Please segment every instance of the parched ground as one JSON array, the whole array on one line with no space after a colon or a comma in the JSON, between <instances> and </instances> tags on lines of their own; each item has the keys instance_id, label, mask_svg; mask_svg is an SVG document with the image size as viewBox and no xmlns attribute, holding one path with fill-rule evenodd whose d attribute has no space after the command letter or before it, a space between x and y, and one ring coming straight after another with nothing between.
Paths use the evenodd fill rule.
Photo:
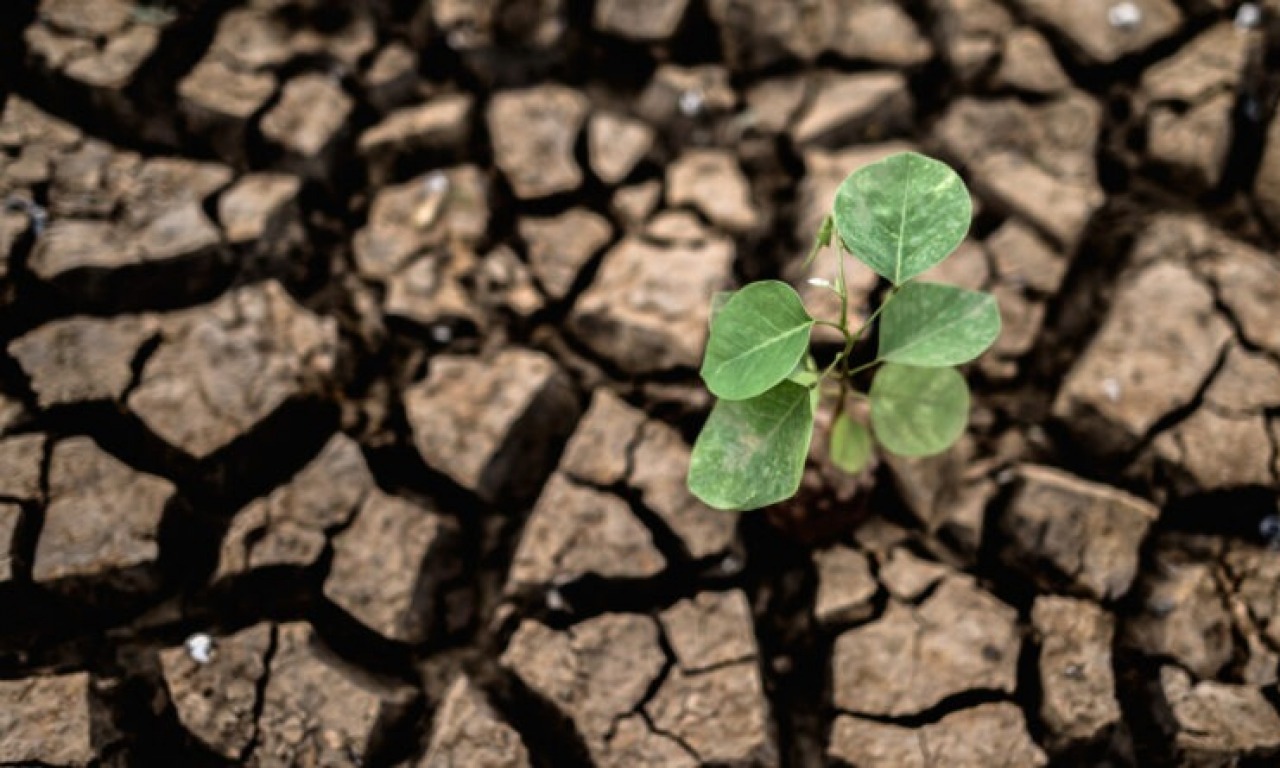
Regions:
<instances>
[{"instance_id":1,"label":"parched ground","mask_svg":"<svg viewBox=\"0 0 1280 768\"><path fill-rule=\"evenodd\" d=\"M4 0L0 23L0 766L810 767L1269 766L1280 764L1280 115L1280 3L1224 0L333 0ZM800 500L766 514L733 517L702 508L683 487L690 443L710 404L696 377L711 292L766 275L803 281L802 257L839 181L858 165L904 147L930 152L961 168L978 201L972 237L939 277L997 294L1006 324L997 348L969 371L976 402L970 433L951 454L927 461L887 460L856 483L810 471ZM867 272L850 278L861 298L878 289Z\"/></svg>"}]
</instances>

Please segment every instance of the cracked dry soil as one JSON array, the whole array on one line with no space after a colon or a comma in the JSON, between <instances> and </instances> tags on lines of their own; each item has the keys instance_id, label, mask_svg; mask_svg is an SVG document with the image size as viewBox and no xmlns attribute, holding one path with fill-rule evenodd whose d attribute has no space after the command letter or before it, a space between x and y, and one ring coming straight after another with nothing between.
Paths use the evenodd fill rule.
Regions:
<instances>
[{"instance_id":1,"label":"cracked dry soil","mask_svg":"<svg viewBox=\"0 0 1280 768\"><path fill-rule=\"evenodd\" d=\"M761 0L8 0L0 15L0 766L782 767L1271 766L1280 761L1280 143L1280 3L1225 0ZM996 293L1006 325L996 348L969 370L976 400L969 434L947 455L918 462L886 457L861 481L810 466L800 498L767 513L733 517L703 508L684 488L690 442L711 405L697 378L711 292L769 275L795 281L815 312L834 310L804 279L835 277L825 260L805 271L802 258L840 180L857 166L906 147L939 155L960 169L976 194L973 235L936 277ZM871 273L853 268L854 312L880 288Z\"/></svg>"}]
</instances>

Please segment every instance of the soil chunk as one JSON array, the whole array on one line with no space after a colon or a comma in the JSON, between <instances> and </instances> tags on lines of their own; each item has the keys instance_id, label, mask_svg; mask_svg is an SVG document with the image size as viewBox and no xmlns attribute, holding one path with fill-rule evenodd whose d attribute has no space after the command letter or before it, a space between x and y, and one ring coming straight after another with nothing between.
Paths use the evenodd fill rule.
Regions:
<instances>
[{"instance_id":1,"label":"soil chunk","mask_svg":"<svg viewBox=\"0 0 1280 768\"><path fill-rule=\"evenodd\" d=\"M1126 595L1139 569L1140 548L1149 528L1159 516L1158 508L1146 501L1110 487L1085 481L1055 469L1030 465L1018 468L1018 485L1002 517L1001 526L1008 539L1003 556L1033 577L1046 589L1065 588L1096 600L1110 602Z\"/></svg>"},{"instance_id":2,"label":"soil chunk","mask_svg":"<svg viewBox=\"0 0 1280 768\"><path fill-rule=\"evenodd\" d=\"M417 449L426 463L490 503L506 497L528 497L548 473L559 450L578 417L578 405L567 376L548 356L530 350L508 347L489 360L449 355L433 358L427 379L405 392L405 406Z\"/></svg>"},{"instance_id":3,"label":"soil chunk","mask_svg":"<svg viewBox=\"0 0 1280 768\"><path fill-rule=\"evenodd\" d=\"M543 218L527 217L519 220L518 229L521 237L527 245L529 266L545 293L552 299L558 301L565 299L588 263L611 239L612 227L605 218L584 208L574 208L556 216Z\"/></svg>"},{"instance_id":4,"label":"soil chunk","mask_svg":"<svg viewBox=\"0 0 1280 768\"><path fill-rule=\"evenodd\" d=\"M1218 360L1231 331L1227 323L1216 313L1213 293L1186 268L1164 262L1145 269L1121 287L1106 321L1066 378L1053 405L1053 414L1097 453L1110 454L1130 450L1166 415L1191 403ZM1151 307L1178 306L1178 313L1151 312Z\"/></svg>"},{"instance_id":5,"label":"soil chunk","mask_svg":"<svg viewBox=\"0 0 1280 768\"><path fill-rule=\"evenodd\" d=\"M531 765L529 755L518 733L500 717L488 703L482 691L467 676L460 676L449 689L435 719L427 752L418 764L419 768L449 768L466 766L472 768L527 768Z\"/></svg>"},{"instance_id":6,"label":"soil chunk","mask_svg":"<svg viewBox=\"0 0 1280 768\"><path fill-rule=\"evenodd\" d=\"M1136 24L1118 23L1114 17L1112 0L1084 0L1072 3L1060 3L1053 0L1014 0L1013 5L1021 12L1054 32L1071 45L1086 64L1112 64L1126 56L1143 51L1175 33L1182 26L1183 14L1171 0L1140 0L1131 4L1138 10Z\"/></svg>"},{"instance_id":7,"label":"soil chunk","mask_svg":"<svg viewBox=\"0 0 1280 768\"><path fill-rule=\"evenodd\" d=\"M444 580L456 574L458 564L456 548L457 528L451 521L405 500L387 495L374 488L366 497L352 524L335 538L333 563L323 588L325 596L366 626L391 640L410 643L422 642L429 637L437 605L437 594Z\"/></svg>"},{"instance_id":8,"label":"soil chunk","mask_svg":"<svg viewBox=\"0 0 1280 768\"><path fill-rule=\"evenodd\" d=\"M651 700L645 706L645 711L657 732L671 735L698 757L699 765L734 765L773 768L779 765L779 757L757 660L720 667L701 673L690 673L681 666L672 669Z\"/></svg>"},{"instance_id":9,"label":"soil chunk","mask_svg":"<svg viewBox=\"0 0 1280 768\"><path fill-rule=\"evenodd\" d=\"M302 185L297 176L274 173L256 173L241 177L218 201L219 221L229 242L233 244L245 244L278 237L287 231L288 225L297 221L296 199Z\"/></svg>"},{"instance_id":10,"label":"soil chunk","mask_svg":"<svg viewBox=\"0 0 1280 768\"><path fill-rule=\"evenodd\" d=\"M949 697L970 690L1014 691L1016 683L1017 661L1020 643L1015 611L980 588L966 577L947 578L919 608L891 601L882 619L846 632L836 640L833 656L834 705L842 711L884 717L897 717L921 713Z\"/></svg>"},{"instance_id":11,"label":"soil chunk","mask_svg":"<svg viewBox=\"0 0 1280 768\"><path fill-rule=\"evenodd\" d=\"M301 172L312 174L321 172L344 129L355 104L333 77L317 74L306 74L293 79L284 85L279 102L264 115L260 124L261 131L268 140L283 149Z\"/></svg>"},{"instance_id":12,"label":"soil chunk","mask_svg":"<svg viewBox=\"0 0 1280 768\"><path fill-rule=\"evenodd\" d=\"M689 0L602 0L596 5L593 24L597 30L644 42L662 41L670 38L676 31L685 15Z\"/></svg>"},{"instance_id":13,"label":"soil chunk","mask_svg":"<svg viewBox=\"0 0 1280 768\"><path fill-rule=\"evenodd\" d=\"M132 591L145 591L158 586L159 535L165 509L176 488L168 480L136 471L100 449L90 438L76 437L60 441L53 447L49 473L49 499L35 554L32 577L35 582L59 591L75 592L89 585Z\"/></svg>"},{"instance_id":14,"label":"soil chunk","mask_svg":"<svg viewBox=\"0 0 1280 768\"><path fill-rule=\"evenodd\" d=\"M588 114L588 100L579 92L555 84L522 90L499 92L490 102L487 117L489 129L493 141L494 161L506 177L517 197L525 200L541 198L578 189L583 180L583 174L574 157L574 144Z\"/></svg>"},{"instance_id":15,"label":"soil chunk","mask_svg":"<svg viewBox=\"0 0 1280 768\"><path fill-rule=\"evenodd\" d=\"M0 496L14 501L29 502L39 500L43 494L42 487L42 475L46 442L46 437L40 433L28 435L18 435L0 439Z\"/></svg>"},{"instance_id":16,"label":"soil chunk","mask_svg":"<svg viewBox=\"0 0 1280 768\"><path fill-rule=\"evenodd\" d=\"M691 598L678 602L660 614L659 619L680 667L689 673L697 673L725 665L753 659L758 655L750 608L744 593L735 590L730 592L702 592Z\"/></svg>"},{"instance_id":17,"label":"soil chunk","mask_svg":"<svg viewBox=\"0 0 1280 768\"><path fill-rule=\"evenodd\" d=\"M1046 765L1048 761L1044 753L1029 736L1021 710L1012 703L989 703L951 713L937 722L913 729L841 714L835 721L827 751L829 757L863 768L1020 768Z\"/></svg>"},{"instance_id":18,"label":"soil chunk","mask_svg":"<svg viewBox=\"0 0 1280 768\"><path fill-rule=\"evenodd\" d=\"M529 619L521 623L502 656L500 663L518 677L525 687L551 705L567 720L572 722L595 762L621 766L612 755L610 736L618 719L635 711L641 705L648 690L668 662L660 646L657 623L646 617L632 614L606 614L558 632Z\"/></svg>"},{"instance_id":19,"label":"soil chunk","mask_svg":"<svg viewBox=\"0 0 1280 768\"><path fill-rule=\"evenodd\" d=\"M1054 596L1043 596L1036 599L1031 619L1042 644L1038 664L1042 690L1040 716L1050 736L1050 746L1057 751L1104 741L1120 722L1122 715L1116 695L1111 651L1115 629L1111 615L1090 602Z\"/></svg>"},{"instance_id":20,"label":"soil chunk","mask_svg":"<svg viewBox=\"0 0 1280 768\"><path fill-rule=\"evenodd\" d=\"M328 533L347 524L373 488L374 483L359 447L344 435L334 435L319 454L288 482L265 497L252 502L235 514L222 543L215 580L235 577L257 569L284 566L306 568L316 563L326 547Z\"/></svg>"},{"instance_id":21,"label":"soil chunk","mask_svg":"<svg viewBox=\"0 0 1280 768\"><path fill-rule=\"evenodd\" d=\"M606 253L595 280L575 305L569 319L569 328L584 344L629 374L653 373L679 367L694 368L700 364L710 309L708 297L728 284L736 249L729 239L709 233L701 243L659 246L630 235Z\"/></svg>"},{"instance_id":22,"label":"soil chunk","mask_svg":"<svg viewBox=\"0 0 1280 768\"><path fill-rule=\"evenodd\" d=\"M1038 32L1031 28L1021 27L1010 32L1005 39L1000 65L993 78L996 85L1010 87L1033 94L1049 95L1061 92L1069 88L1072 82L1063 70L1047 40Z\"/></svg>"},{"instance_id":23,"label":"soil chunk","mask_svg":"<svg viewBox=\"0 0 1280 768\"><path fill-rule=\"evenodd\" d=\"M752 230L759 225L759 215L752 203L750 186L732 153L716 150L690 150L674 161L667 169L667 203L671 206L691 205L703 214L712 224L729 232L741 234Z\"/></svg>"},{"instance_id":24,"label":"soil chunk","mask_svg":"<svg viewBox=\"0 0 1280 768\"><path fill-rule=\"evenodd\" d=\"M258 724L258 740L248 763L267 765L337 765L366 762L386 740L386 734L395 728L415 696L406 686L380 681L341 662L321 644L311 626L302 622L279 625L270 664Z\"/></svg>"},{"instance_id":25,"label":"soil chunk","mask_svg":"<svg viewBox=\"0 0 1280 768\"><path fill-rule=\"evenodd\" d=\"M231 291L213 304L165 317L161 343L143 367L138 385L128 397L128 406L158 437L195 458L204 459L246 435L285 403L315 395L334 371L338 329L333 318L320 318L297 304L277 282L271 281Z\"/></svg>"},{"instance_id":26,"label":"soil chunk","mask_svg":"<svg viewBox=\"0 0 1280 768\"><path fill-rule=\"evenodd\" d=\"M253 741L257 732L256 716L261 682L266 674L268 661L275 639L275 626L263 622L233 634L213 640L212 652L206 661L197 660L186 646L165 649L159 653L165 684L179 720L187 731L212 751L230 760L240 760Z\"/></svg>"},{"instance_id":27,"label":"soil chunk","mask_svg":"<svg viewBox=\"0 0 1280 768\"><path fill-rule=\"evenodd\" d=\"M10 502L0 502L0 589L12 581L19 566L19 555L16 544L17 531L22 520L22 510L18 504Z\"/></svg>"},{"instance_id":28,"label":"soil chunk","mask_svg":"<svg viewBox=\"0 0 1280 768\"><path fill-rule=\"evenodd\" d=\"M108 742L108 714L96 695L89 672L78 672L69 674L0 681L0 763L8 765L37 764L72 768L85 768L96 764Z\"/></svg>"},{"instance_id":29,"label":"soil chunk","mask_svg":"<svg viewBox=\"0 0 1280 768\"><path fill-rule=\"evenodd\" d=\"M416 106L405 107L395 111L360 135L357 148L369 165L370 178L377 184L393 177L397 165L414 156L425 154L437 157L461 158L472 136L471 122L475 99L468 94L442 94Z\"/></svg>"},{"instance_id":30,"label":"soil chunk","mask_svg":"<svg viewBox=\"0 0 1280 768\"><path fill-rule=\"evenodd\" d=\"M824 78L810 100L810 105L791 129L791 140L799 147L819 147L836 148L861 141L893 135L908 124L914 106L905 78L899 73L873 72L853 75L830 75Z\"/></svg>"},{"instance_id":31,"label":"soil chunk","mask_svg":"<svg viewBox=\"0 0 1280 768\"><path fill-rule=\"evenodd\" d=\"M607 184L618 184L628 177L638 164L652 149L655 139L654 131L644 122L610 112L599 112L592 117L588 125L588 145L590 165L597 177Z\"/></svg>"},{"instance_id":32,"label":"soil chunk","mask_svg":"<svg viewBox=\"0 0 1280 768\"><path fill-rule=\"evenodd\" d=\"M1214 678L1233 657L1232 622L1213 566L1187 553L1176 539L1159 541L1154 557L1154 567L1143 574L1137 588L1141 610L1124 623L1121 639L1124 645L1154 657L1173 659L1200 678Z\"/></svg>"},{"instance_id":33,"label":"soil chunk","mask_svg":"<svg viewBox=\"0 0 1280 768\"><path fill-rule=\"evenodd\" d=\"M1246 757L1264 760L1280 754L1280 717L1259 689L1249 686L1231 685L1210 681L1195 683L1187 672L1176 667L1166 666L1160 670L1160 685L1168 711L1167 729L1174 740L1179 759L1186 765L1226 765Z\"/></svg>"},{"instance_id":34,"label":"soil chunk","mask_svg":"<svg viewBox=\"0 0 1280 768\"><path fill-rule=\"evenodd\" d=\"M133 363L141 347L160 330L156 317L143 315L103 319L76 317L50 322L10 343L9 350L27 375L42 409L93 401L119 401L134 379Z\"/></svg>"},{"instance_id":35,"label":"soil chunk","mask_svg":"<svg viewBox=\"0 0 1280 768\"><path fill-rule=\"evenodd\" d=\"M557 473L549 480L526 525L512 561L507 584L508 594L570 582L589 574L607 578L649 578L662 571L667 562L653 544L650 532L633 514L626 502L619 497L578 485Z\"/></svg>"},{"instance_id":36,"label":"soil chunk","mask_svg":"<svg viewBox=\"0 0 1280 768\"><path fill-rule=\"evenodd\" d=\"M813 556L818 578L818 586L814 606L814 615L819 623L828 626L859 621L870 616L875 608L871 601L878 589L867 558L856 550L838 545L816 552Z\"/></svg>"},{"instance_id":37,"label":"soil chunk","mask_svg":"<svg viewBox=\"0 0 1280 768\"><path fill-rule=\"evenodd\" d=\"M1260 210L1275 231L1280 231L1280 114L1272 120L1266 135L1265 148L1255 180L1253 191Z\"/></svg>"}]
</instances>

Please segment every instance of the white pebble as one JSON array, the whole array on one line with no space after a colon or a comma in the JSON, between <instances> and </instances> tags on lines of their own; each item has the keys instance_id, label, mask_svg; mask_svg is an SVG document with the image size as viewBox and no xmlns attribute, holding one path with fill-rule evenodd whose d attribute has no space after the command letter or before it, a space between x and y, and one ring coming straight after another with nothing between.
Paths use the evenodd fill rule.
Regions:
<instances>
[{"instance_id":1,"label":"white pebble","mask_svg":"<svg viewBox=\"0 0 1280 768\"><path fill-rule=\"evenodd\" d=\"M808 284L816 287L827 288L833 288L832 284L829 280L822 278L809 278L807 281Z\"/></svg>"},{"instance_id":2,"label":"white pebble","mask_svg":"<svg viewBox=\"0 0 1280 768\"><path fill-rule=\"evenodd\" d=\"M1111 6L1108 12L1109 23L1115 28L1123 30L1133 30L1142 23L1143 17L1142 11L1134 2L1121 2Z\"/></svg>"},{"instance_id":3,"label":"white pebble","mask_svg":"<svg viewBox=\"0 0 1280 768\"><path fill-rule=\"evenodd\" d=\"M436 194L445 192L449 189L450 183L448 176L444 171L436 170L430 173L424 178L423 183L424 187L428 193Z\"/></svg>"},{"instance_id":4,"label":"white pebble","mask_svg":"<svg viewBox=\"0 0 1280 768\"><path fill-rule=\"evenodd\" d=\"M680 112L687 117L693 117L699 114L702 110L704 103L704 98L701 92L694 90L684 91L680 96L678 104Z\"/></svg>"},{"instance_id":5,"label":"white pebble","mask_svg":"<svg viewBox=\"0 0 1280 768\"><path fill-rule=\"evenodd\" d=\"M1118 402L1122 391L1120 382L1114 378L1106 378L1101 383L1101 389L1108 399L1113 402Z\"/></svg>"},{"instance_id":6,"label":"white pebble","mask_svg":"<svg viewBox=\"0 0 1280 768\"><path fill-rule=\"evenodd\" d=\"M546 593L545 597L545 601L548 609L554 611L563 611L568 608L568 604L563 595L559 590L553 588Z\"/></svg>"},{"instance_id":7,"label":"white pebble","mask_svg":"<svg viewBox=\"0 0 1280 768\"><path fill-rule=\"evenodd\" d=\"M430 334L433 341L440 344L448 344L453 338L453 334L452 330L448 325L442 324L438 324L431 327Z\"/></svg>"},{"instance_id":8,"label":"white pebble","mask_svg":"<svg viewBox=\"0 0 1280 768\"><path fill-rule=\"evenodd\" d=\"M197 633L190 636L185 642L185 647L190 658L198 664L205 665L211 662L214 651L214 642L210 635L203 633Z\"/></svg>"},{"instance_id":9,"label":"white pebble","mask_svg":"<svg viewBox=\"0 0 1280 768\"><path fill-rule=\"evenodd\" d=\"M1234 19L1234 23L1237 29L1244 30L1254 29L1259 26L1262 16L1262 12L1260 8L1256 3L1248 2L1242 4L1238 9Z\"/></svg>"}]
</instances>

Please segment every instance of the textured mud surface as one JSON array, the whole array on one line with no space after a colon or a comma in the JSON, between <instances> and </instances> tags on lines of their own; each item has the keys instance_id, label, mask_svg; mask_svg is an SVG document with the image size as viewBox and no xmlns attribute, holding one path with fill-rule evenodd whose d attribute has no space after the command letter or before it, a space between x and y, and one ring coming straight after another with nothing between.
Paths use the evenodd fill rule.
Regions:
<instances>
[{"instance_id":1,"label":"textured mud surface","mask_svg":"<svg viewBox=\"0 0 1280 768\"><path fill-rule=\"evenodd\" d=\"M7 0L0 16L0 765L83 766L925 766L1269 766L1280 760L1280 113L1280 4L1216 0L765 0L170 0ZM742 519L704 509L683 488L690 442L710 404L696 378L711 292L766 275L796 280L817 312L826 298L806 285L802 257L840 179L860 164L909 146L941 156L964 171L978 202L974 231L944 277L998 295L1006 328L995 349L969 371L976 402L970 434L950 454L923 462L888 458L857 482L811 467L798 501ZM879 289L870 272L853 271L850 286L863 299Z\"/></svg>"}]
</instances>

